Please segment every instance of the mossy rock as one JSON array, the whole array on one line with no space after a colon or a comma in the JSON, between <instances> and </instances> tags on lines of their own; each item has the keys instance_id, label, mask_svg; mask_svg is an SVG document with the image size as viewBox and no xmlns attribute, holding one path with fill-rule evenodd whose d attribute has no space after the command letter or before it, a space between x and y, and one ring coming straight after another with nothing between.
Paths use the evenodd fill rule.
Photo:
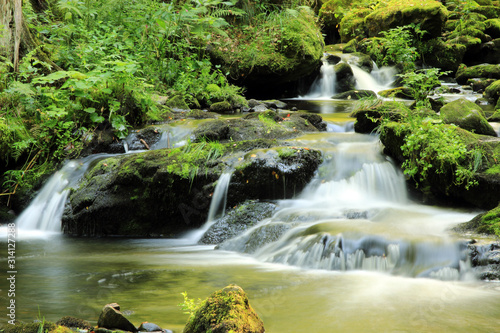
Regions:
<instances>
[{"instance_id":1,"label":"mossy rock","mask_svg":"<svg viewBox=\"0 0 500 333\"><path fill-rule=\"evenodd\" d=\"M449 14L447 10L439 1L429 0L419 1L421 0L410 0L406 1L396 0L381 1L365 19L367 29L370 37L374 37L379 35L381 31L386 31L392 28L413 24L420 24L420 28L427 32L427 37L430 38L440 37L445 22Z\"/></svg>"},{"instance_id":2,"label":"mossy rock","mask_svg":"<svg viewBox=\"0 0 500 333\"><path fill-rule=\"evenodd\" d=\"M263 321L258 316L249 303L248 297L241 287L234 285L230 285L220 290L215 292L204 301L200 305L196 311L190 317L183 331L185 333L204 333L208 332L219 333L261 333L265 332Z\"/></svg>"},{"instance_id":3,"label":"mossy rock","mask_svg":"<svg viewBox=\"0 0 500 333\"><path fill-rule=\"evenodd\" d=\"M496 80L485 89L484 95L485 97L493 102L492 104L496 104L499 99L500 95L500 80Z\"/></svg>"},{"instance_id":4,"label":"mossy rock","mask_svg":"<svg viewBox=\"0 0 500 333\"><path fill-rule=\"evenodd\" d=\"M171 108L175 110L188 110L190 109L183 97L179 95L175 95L166 101L166 105Z\"/></svg>"},{"instance_id":5,"label":"mossy rock","mask_svg":"<svg viewBox=\"0 0 500 333\"><path fill-rule=\"evenodd\" d=\"M433 39L425 43L428 51L424 54L427 65L434 67L440 68L445 71L450 71L454 73L456 72L463 60L467 50L467 46L463 44L457 43L455 41L451 41L439 39Z\"/></svg>"},{"instance_id":6,"label":"mossy rock","mask_svg":"<svg viewBox=\"0 0 500 333\"><path fill-rule=\"evenodd\" d=\"M492 6L480 6L472 8L471 11L485 16L486 18L490 19L499 18L500 16L500 7L491 5Z\"/></svg>"},{"instance_id":7,"label":"mossy rock","mask_svg":"<svg viewBox=\"0 0 500 333\"><path fill-rule=\"evenodd\" d=\"M337 91L342 92L354 90L356 82L352 69L349 64L344 62L341 62L334 66L334 70L336 74L336 78L337 82L336 87Z\"/></svg>"},{"instance_id":8,"label":"mossy rock","mask_svg":"<svg viewBox=\"0 0 500 333\"><path fill-rule=\"evenodd\" d=\"M214 103L210 106L210 110L211 112L220 113L225 113L233 111L233 108L229 102L225 101L223 101Z\"/></svg>"},{"instance_id":9,"label":"mossy rock","mask_svg":"<svg viewBox=\"0 0 500 333\"><path fill-rule=\"evenodd\" d=\"M349 100L358 100L364 98L375 98L377 97L376 93L370 90L351 90L341 93L337 94L331 97L332 99Z\"/></svg>"},{"instance_id":10,"label":"mossy rock","mask_svg":"<svg viewBox=\"0 0 500 333\"><path fill-rule=\"evenodd\" d=\"M237 83L247 88L252 94L267 97L275 97L280 95L290 86L319 69L323 52L324 41L314 13L306 7L302 7L291 14L283 11L282 15L293 15L293 17L284 16L281 20L271 18L275 16L262 16L263 21L251 27L241 28L230 25L225 34L214 32L213 42L208 48L212 62L220 65L223 72L228 72L230 77Z\"/></svg>"},{"instance_id":11,"label":"mossy rock","mask_svg":"<svg viewBox=\"0 0 500 333\"><path fill-rule=\"evenodd\" d=\"M24 323L26 324L17 323L14 325L7 325L3 327L3 333L39 333L41 328L43 332L52 333L70 333L72 332L69 328L57 325L55 323L48 321L43 322L43 326L41 322L33 323Z\"/></svg>"},{"instance_id":12,"label":"mossy rock","mask_svg":"<svg viewBox=\"0 0 500 333\"><path fill-rule=\"evenodd\" d=\"M221 120L214 120L216 121L211 121L203 123L194 130L193 134L195 142L199 142L204 140L209 141L223 141L229 139L229 130L230 130L228 122Z\"/></svg>"},{"instance_id":13,"label":"mossy rock","mask_svg":"<svg viewBox=\"0 0 500 333\"><path fill-rule=\"evenodd\" d=\"M472 219L470 222L464 223L459 226L459 231L471 231L480 234L496 235L496 236L500 237L500 205L485 213L480 214Z\"/></svg>"},{"instance_id":14,"label":"mossy rock","mask_svg":"<svg viewBox=\"0 0 500 333\"><path fill-rule=\"evenodd\" d=\"M474 103L464 98L461 98L445 105L441 108L440 113L444 123L449 124L454 124L464 129L475 133L493 136L497 136L497 134L485 118L484 113L480 107Z\"/></svg>"},{"instance_id":15,"label":"mossy rock","mask_svg":"<svg viewBox=\"0 0 500 333\"><path fill-rule=\"evenodd\" d=\"M353 39L355 39L358 37L367 37L369 36L367 28L365 21L366 16L370 14L373 10L366 8L361 8L349 12L345 15L341 21L339 29L339 33L341 38L342 43L346 43Z\"/></svg>"},{"instance_id":16,"label":"mossy rock","mask_svg":"<svg viewBox=\"0 0 500 333\"><path fill-rule=\"evenodd\" d=\"M379 95L386 98L394 98L409 99L413 99L413 97L410 89L405 87L396 87L398 88L394 88L385 90L378 92Z\"/></svg>"},{"instance_id":17,"label":"mossy rock","mask_svg":"<svg viewBox=\"0 0 500 333\"><path fill-rule=\"evenodd\" d=\"M497 109L496 109L494 113L489 117L488 116L488 121L491 122L500 122L500 108L499 108Z\"/></svg>"},{"instance_id":18,"label":"mossy rock","mask_svg":"<svg viewBox=\"0 0 500 333\"><path fill-rule=\"evenodd\" d=\"M387 101L389 102L381 102L367 108L362 109L352 112L350 116L356 119L354 126L355 132L369 134L373 132L377 129L381 122L382 118L389 119L395 121L401 120L401 110L406 107L401 104L397 102Z\"/></svg>"},{"instance_id":19,"label":"mossy rock","mask_svg":"<svg viewBox=\"0 0 500 333\"><path fill-rule=\"evenodd\" d=\"M484 92L484 90L494 82L497 80L493 79L470 79L467 81L467 85L470 85L475 92Z\"/></svg>"},{"instance_id":20,"label":"mossy rock","mask_svg":"<svg viewBox=\"0 0 500 333\"><path fill-rule=\"evenodd\" d=\"M468 67L464 65L459 67L456 75L456 79L457 83L462 84L466 84L468 79L475 78L480 78L487 79L491 78L496 79L500 79L500 65L490 64L483 65L479 65L473 66Z\"/></svg>"},{"instance_id":21,"label":"mossy rock","mask_svg":"<svg viewBox=\"0 0 500 333\"><path fill-rule=\"evenodd\" d=\"M88 321L74 317L69 316L65 316L56 322L56 325L64 326L70 328L88 329L92 329L93 327Z\"/></svg>"},{"instance_id":22,"label":"mossy rock","mask_svg":"<svg viewBox=\"0 0 500 333\"><path fill-rule=\"evenodd\" d=\"M343 49L343 53L347 54L354 53L357 51L357 47L358 41L355 39L353 39L346 43Z\"/></svg>"},{"instance_id":23,"label":"mossy rock","mask_svg":"<svg viewBox=\"0 0 500 333\"><path fill-rule=\"evenodd\" d=\"M485 24L485 33L491 36L493 39L500 38L500 19L496 18L494 19L490 19L484 22Z\"/></svg>"}]
</instances>

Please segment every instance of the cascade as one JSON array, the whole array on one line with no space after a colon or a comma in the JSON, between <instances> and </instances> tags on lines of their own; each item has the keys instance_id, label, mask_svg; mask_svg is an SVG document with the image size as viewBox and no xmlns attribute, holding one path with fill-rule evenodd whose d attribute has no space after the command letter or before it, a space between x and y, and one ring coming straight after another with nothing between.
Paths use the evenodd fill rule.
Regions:
<instances>
[{"instance_id":1,"label":"cascade","mask_svg":"<svg viewBox=\"0 0 500 333\"><path fill-rule=\"evenodd\" d=\"M320 74L315 80L311 86L307 94L302 98L309 99L330 99L336 92L336 74L334 69L334 65L329 63L324 59L322 65L320 69Z\"/></svg>"},{"instance_id":2,"label":"cascade","mask_svg":"<svg viewBox=\"0 0 500 333\"><path fill-rule=\"evenodd\" d=\"M453 242L442 236L435 237L434 220L446 221L464 217L460 215L448 214L429 208L424 210L421 206L411 203L407 197L405 180L401 172L382 154L379 142L375 140L334 142L334 148L326 149L325 160L314 179L296 199L282 200L274 216L261 222L240 235L221 244L219 249L248 253L263 261L314 269L345 271L350 270L369 270L415 277L428 277L444 280L468 279L470 264L464 253L465 244ZM426 219L430 221L428 226L419 222Z\"/></svg>"},{"instance_id":3,"label":"cascade","mask_svg":"<svg viewBox=\"0 0 500 333\"><path fill-rule=\"evenodd\" d=\"M183 237L188 240L192 243L197 243L208 229L210 228L217 219L224 216L225 211L226 207L227 195L229 186L233 171L229 171L221 174L217 182L212 198L207 219L205 223L201 228L189 232Z\"/></svg>"},{"instance_id":4,"label":"cascade","mask_svg":"<svg viewBox=\"0 0 500 333\"><path fill-rule=\"evenodd\" d=\"M71 187L75 185L83 175L92 163L110 155L104 154L96 154L80 160L73 160L68 162L48 180L37 195L30 204L20 215L16 220L16 224L20 230L39 230L43 232L60 232L61 226L61 219L63 212L65 202Z\"/></svg>"},{"instance_id":5,"label":"cascade","mask_svg":"<svg viewBox=\"0 0 500 333\"><path fill-rule=\"evenodd\" d=\"M363 90L371 90L377 93L382 90L389 89L397 72L394 67L386 67L378 68L374 62L374 68L370 74L359 67L350 63L356 83L356 89ZM324 58L320 69L320 73L311 86L307 94L299 98L304 99L329 99L336 94L336 75L334 65L331 64Z\"/></svg>"}]
</instances>

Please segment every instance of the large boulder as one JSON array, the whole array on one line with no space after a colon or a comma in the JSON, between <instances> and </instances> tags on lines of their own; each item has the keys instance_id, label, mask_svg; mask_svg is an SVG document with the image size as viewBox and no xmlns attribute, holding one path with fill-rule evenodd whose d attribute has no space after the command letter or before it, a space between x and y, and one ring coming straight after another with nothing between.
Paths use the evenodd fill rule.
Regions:
<instances>
[{"instance_id":1,"label":"large boulder","mask_svg":"<svg viewBox=\"0 0 500 333\"><path fill-rule=\"evenodd\" d=\"M424 184L420 184L417 189L422 192L424 201L434 204L438 202L461 203L487 209L497 206L500 201L500 174L497 160L500 155L500 138L476 135L457 127L455 129L457 142L466 145L467 149L478 148L484 152L482 159L478 164L473 179L474 185L467 187L465 183L456 184L456 166L445 161L449 158L443 159L444 151L440 152L442 147L424 137L414 143L423 149L432 144L435 150L432 156L426 157L432 165L427 171L427 175ZM404 163L409 157L403 152L402 147L405 143L405 139L412 133L404 124L393 122L383 127L385 128L380 134L381 141L384 145L384 152L400 163ZM442 163L446 163L445 168L437 171L436 166ZM454 163L464 163L458 160ZM447 127L451 125L439 125Z\"/></svg>"},{"instance_id":2,"label":"large boulder","mask_svg":"<svg viewBox=\"0 0 500 333\"><path fill-rule=\"evenodd\" d=\"M208 332L217 333L265 333L264 324L255 311L250 305L248 297L242 288L236 285L230 285L220 290L215 292L204 301L199 307L190 317L183 331L185 333L204 333Z\"/></svg>"},{"instance_id":3,"label":"large boulder","mask_svg":"<svg viewBox=\"0 0 500 333\"><path fill-rule=\"evenodd\" d=\"M248 199L279 199L292 197L303 189L313 176L322 159L319 152L302 148L286 148L266 150L278 142L271 140L254 140L231 143L193 143L184 147L172 149L165 149L121 156L110 157L99 162L86 174L78 187L71 193L62 222L63 233L80 236L124 235L137 236L159 236L172 237L184 231L201 226L206 220L216 182L224 170L228 168L226 160L235 161L246 152L241 159L229 188L228 205L233 206ZM260 149L252 153L255 148Z\"/></svg>"},{"instance_id":4,"label":"large boulder","mask_svg":"<svg viewBox=\"0 0 500 333\"><path fill-rule=\"evenodd\" d=\"M276 98L292 87L296 87L298 81L319 70L323 53L324 44L322 35L314 13L310 8L303 7L293 11L284 12L279 15L284 15L281 20L271 19L257 23L258 28L237 28L233 26L223 34L219 34L212 39L217 40L207 47L213 63L220 65L222 71L237 83L246 87L253 96L270 97Z\"/></svg>"},{"instance_id":5,"label":"large boulder","mask_svg":"<svg viewBox=\"0 0 500 333\"><path fill-rule=\"evenodd\" d=\"M444 123L449 124L454 124L462 128L474 133L494 136L498 136L495 131L485 118L483 110L477 105L475 103L464 98L461 98L445 105L439 110Z\"/></svg>"},{"instance_id":6,"label":"large boulder","mask_svg":"<svg viewBox=\"0 0 500 333\"><path fill-rule=\"evenodd\" d=\"M137 332L137 328L120 312L120 306L116 303L112 303L104 306L102 310L98 319L97 325L102 328L115 329L132 332Z\"/></svg>"},{"instance_id":7,"label":"large boulder","mask_svg":"<svg viewBox=\"0 0 500 333\"><path fill-rule=\"evenodd\" d=\"M427 38L434 38L440 36L445 22L448 16L448 11L439 1L431 0L411 0L404 2L396 0L386 0L378 3L375 8L357 9L345 15L340 24L340 35L343 43L357 37L373 37L378 36L380 32L389 30L389 29L412 24L420 24L421 29L427 31Z\"/></svg>"}]
</instances>

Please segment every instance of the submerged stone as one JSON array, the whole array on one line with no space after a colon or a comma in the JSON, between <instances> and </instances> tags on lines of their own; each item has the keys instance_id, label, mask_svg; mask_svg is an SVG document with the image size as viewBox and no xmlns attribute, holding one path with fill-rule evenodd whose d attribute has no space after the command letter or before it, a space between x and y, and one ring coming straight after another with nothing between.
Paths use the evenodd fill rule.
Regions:
<instances>
[{"instance_id":1,"label":"submerged stone","mask_svg":"<svg viewBox=\"0 0 500 333\"><path fill-rule=\"evenodd\" d=\"M183 331L185 333L204 333L208 332L217 333L261 333L265 332L264 325L262 321L249 303L248 297L241 287L234 285L230 285L220 290L215 292L203 302L195 312L189 319Z\"/></svg>"}]
</instances>

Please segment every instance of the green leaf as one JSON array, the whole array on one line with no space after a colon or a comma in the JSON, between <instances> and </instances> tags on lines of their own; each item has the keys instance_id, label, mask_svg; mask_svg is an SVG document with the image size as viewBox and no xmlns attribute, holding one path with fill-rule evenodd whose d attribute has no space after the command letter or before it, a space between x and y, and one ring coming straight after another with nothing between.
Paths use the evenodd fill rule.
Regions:
<instances>
[{"instance_id":1,"label":"green leaf","mask_svg":"<svg viewBox=\"0 0 500 333\"><path fill-rule=\"evenodd\" d=\"M105 119L105 118L101 116L96 113L92 113L90 116L91 121L95 123L102 123Z\"/></svg>"}]
</instances>

